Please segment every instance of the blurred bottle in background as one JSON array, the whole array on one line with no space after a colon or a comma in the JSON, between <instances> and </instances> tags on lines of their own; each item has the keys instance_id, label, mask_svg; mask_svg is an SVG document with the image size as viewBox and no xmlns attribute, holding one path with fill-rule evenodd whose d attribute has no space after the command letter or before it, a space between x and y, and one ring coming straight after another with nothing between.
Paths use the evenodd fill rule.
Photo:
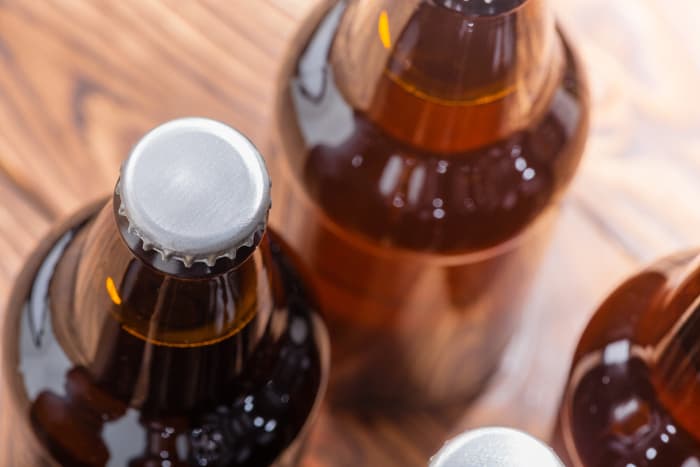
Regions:
<instances>
[{"instance_id":1,"label":"blurred bottle in background","mask_svg":"<svg viewBox=\"0 0 700 467\"><path fill-rule=\"evenodd\" d=\"M274 165L276 187L271 222L310 265L331 330L333 350L332 398L338 402L390 405L432 405L466 399L475 394L495 368L518 322L518 314L541 253L555 209L581 158L588 126L588 97L580 66L559 30L547 0L353 0L336 3L301 37L283 78L276 109L281 150Z\"/></svg>"},{"instance_id":2,"label":"blurred bottle in background","mask_svg":"<svg viewBox=\"0 0 700 467\"><path fill-rule=\"evenodd\" d=\"M443 447L430 461L429 467L564 467L552 449L538 440L523 432L507 428L495 427L491 428L482 428L467 432L447 442Z\"/></svg>"},{"instance_id":3,"label":"blurred bottle in background","mask_svg":"<svg viewBox=\"0 0 700 467\"><path fill-rule=\"evenodd\" d=\"M299 458L301 445L323 395L328 369L327 333L289 257L275 235L265 230L270 202L270 183L264 163L253 145L238 132L216 121L192 118L172 121L153 130L140 141L125 163L112 200L89 207L53 231L29 261L14 288L5 320L3 342L4 413L13 425L10 458L15 466L55 465L74 466L293 466Z\"/></svg>"},{"instance_id":4,"label":"blurred bottle in background","mask_svg":"<svg viewBox=\"0 0 700 467\"><path fill-rule=\"evenodd\" d=\"M576 350L555 433L555 447L571 467L662 467L687 467L700 466L700 284L700 254L695 251L680 254L659 261L625 282L607 298L593 317L583 334Z\"/></svg>"}]
</instances>

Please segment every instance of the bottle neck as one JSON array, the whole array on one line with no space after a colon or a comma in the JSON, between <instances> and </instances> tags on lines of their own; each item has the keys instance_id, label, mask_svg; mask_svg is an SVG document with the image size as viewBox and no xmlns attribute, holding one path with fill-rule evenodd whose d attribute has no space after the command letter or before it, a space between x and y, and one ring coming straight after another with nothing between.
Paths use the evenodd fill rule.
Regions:
<instances>
[{"instance_id":1,"label":"bottle neck","mask_svg":"<svg viewBox=\"0 0 700 467\"><path fill-rule=\"evenodd\" d=\"M145 255L135 254L125 243L115 218L111 200L72 243L57 269L52 300L58 312L65 312L67 323L56 323L58 335L62 326L72 328L66 333L74 342L61 342L74 361L87 367L98 381L115 367L114 356L133 348L137 360L155 355L147 349L151 347L162 353L172 349L196 349L204 355L215 354L214 347L224 341L233 353L231 359L236 361L235 372L240 372L262 337L273 307L273 299L263 245L234 267L222 273L201 277L184 277L160 272L144 259ZM135 375L125 386L137 386L144 375ZM148 386L157 385L159 381L149 381ZM64 294L60 290L71 290L72 294ZM201 361L191 363L201 366Z\"/></svg>"},{"instance_id":2,"label":"bottle neck","mask_svg":"<svg viewBox=\"0 0 700 467\"><path fill-rule=\"evenodd\" d=\"M557 34L554 18L546 0L528 0L508 3L512 8L497 14L474 14L473 7L456 8L460 2L410 1L384 1L350 3L341 21L330 55L335 80L347 99L393 137L419 148L436 152L451 152L471 150L493 143L525 128L543 113L563 72L563 52Z\"/></svg>"},{"instance_id":3,"label":"bottle neck","mask_svg":"<svg viewBox=\"0 0 700 467\"><path fill-rule=\"evenodd\" d=\"M666 407L685 429L700 437L700 413L696 410L700 405L700 386L698 377L700 376L700 260L696 259L690 265L687 272L664 303L659 307L659 311L642 322L640 327L642 331L653 328L655 333L651 354L651 375L660 397Z\"/></svg>"}]
</instances>

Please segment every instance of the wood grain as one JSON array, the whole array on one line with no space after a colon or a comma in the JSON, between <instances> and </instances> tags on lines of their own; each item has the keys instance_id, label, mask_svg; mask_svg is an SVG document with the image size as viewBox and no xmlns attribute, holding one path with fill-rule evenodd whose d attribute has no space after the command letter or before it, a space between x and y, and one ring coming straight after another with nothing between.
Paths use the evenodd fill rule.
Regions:
<instances>
[{"instance_id":1,"label":"wood grain","mask_svg":"<svg viewBox=\"0 0 700 467\"><path fill-rule=\"evenodd\" d=\"M696 91L700 74L700 4L694 0L675 0L672 9L665 0L557 0L552 3L589 67L594 99L593 130L584 163L563 208L555 237L528 304L523 326L487 391L469 407L452 407L441 412L404 414L396 417L371 417L326 409L314 434L305 466L424 466L428 457L451 434L470 427L495 424L516 426L543 438L548 435L575 341L597 303L620 279L654 257L697 244L700 233L700 99ZM229 122L248 134L266 153L271 146L268 131L274 85L290 41L320 0L141 1L69 0L39 2L0 0L0 274L0 297L4 304L11 283L23 261L51 223L112 188L119 164L132 144L145 131L165 119L187 115L203 115ZM0 452L5 452L2 443L11 438L0 436Z\"/></svg>"}]
</instances>

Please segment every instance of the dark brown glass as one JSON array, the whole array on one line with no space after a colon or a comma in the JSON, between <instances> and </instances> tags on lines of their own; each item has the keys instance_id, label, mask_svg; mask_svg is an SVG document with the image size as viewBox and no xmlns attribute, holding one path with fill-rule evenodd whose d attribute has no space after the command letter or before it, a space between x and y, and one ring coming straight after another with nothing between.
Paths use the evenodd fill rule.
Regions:
<instances>
[{"instance_id":1,"label":"dark brown glass","mask_svg":"<svg viewBox=\"0 0 700 467\"><path fill-rule=\"evenodd\" d=\"M600 307L584 332L575 354L560 413L559 422L555 435L556 447L571 467L691 467L700 465L700 360L698 354L700 347L700 254L695 251L680 254L660 261L623 283Z\"/></svg>"},{"instance_id":2,"label":"dark brown glass","mask_svg":"<svg viewBox=\"0 0 700 467\"><path fill-rule=\"evenodd\" d=\"M258 247L240 251L236 263L223 258L212 269L200 264L197 269L176 268L168 275L152 267L157 257L140 249L109 201L99 212L93 205L54 231L31 258L12 293L3 335L3 378L5 382L3 412L13 426L9 457L16 466L38 465L159 467L190 466L292 466L298 462L302 444L323 394L328 370L328 346L325 328L287 253L271 231L264 234Z\"/></svg>"},{"instance_id":3,"label":"dark brown glass","mask_svg":"<svg viewBox=\"0 0 700 467\"><path fill-rule=\"evenodd\" d=\"M279 92L277 111L281 150L273 166L276 183L272 223L309 264L330 326L333 349L332 398L339 402L422 405L442 404L472 397L497 365L517 323L521 307L561 195L574 174L583 150L588 124L588 98L579 63L557 27L546 0L531 0L488 3L428 0L341 2L321 16L314 32L299 38L300 47L287 69L286 85Z\"/></svg>"}]
</instances>

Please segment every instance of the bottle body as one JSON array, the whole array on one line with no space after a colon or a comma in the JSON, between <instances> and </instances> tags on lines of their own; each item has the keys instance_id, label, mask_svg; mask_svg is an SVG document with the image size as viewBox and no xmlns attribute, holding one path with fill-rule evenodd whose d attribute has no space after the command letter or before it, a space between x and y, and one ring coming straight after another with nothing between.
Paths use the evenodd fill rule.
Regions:
<instances>
[{"instance_id":1,"label":"bottle body","mask_svg":"<svg viewBox=\"0 0 700 467\"><path fill-rule=\"evenodd\" d=\"M13 424L10 458L14 465L116 466L263 465L295 466L304 437L318 408L328 370L326 332L289 261L268 233L256 251L234 270L207 278L178 279L155 270L133 255L118 234L111 202L97 213L94 206L80 213L43 242L26 267L13 292L3 329L4 405Z\"/></svg>"},{"instance_id":2,"label":"bottle body","mask_svg":"<svg viewBox=\"0 0 700 467\"><path fill-rule=\"evenodd\" d=\"M496 366L518 320L517 315L540 255L561 194L573 175L583 149L587 126L587 94L578 63L539 0L518 3L516 10L491 17L467 16L434 2L408 2L369 12L371 2L340 2L322 19L291 67L287 86L280 91L277 111L282 153L276 158L275 206L271 221L310 265L331 332L334 358L331 398L428 406L468 398L476 392ZM536 77L524 64L530 47L546 54L551 74ZM531 16L542 20L527 41L516 38ZM362 59L365 35L387 49ZM477 56L475 51L500 49L496 55ZM517 83L538 82L531 93ZM400 24L399 34L390 32L395 17ZM452 60L461 63L456 70L445 65ZM481 66L467 66L470 58Z\"/></svg>"},{"instance_id":3,"label":"bottle body","mask_svg":"<svg viewBox=\"0 0 700 467\"><path fill-rule=\"evenodd\" d=\"M691 466L700 463L700 424L697 419L700 388L697 382L697 356L700 314L698 308L700 293L700 256L697 250L678 254L660 261L628 280L610 295L593 316L578 345L560 411L555 436L555 447L570 466L577 467L614 466Z\"/></svg>"}]
</instances>

